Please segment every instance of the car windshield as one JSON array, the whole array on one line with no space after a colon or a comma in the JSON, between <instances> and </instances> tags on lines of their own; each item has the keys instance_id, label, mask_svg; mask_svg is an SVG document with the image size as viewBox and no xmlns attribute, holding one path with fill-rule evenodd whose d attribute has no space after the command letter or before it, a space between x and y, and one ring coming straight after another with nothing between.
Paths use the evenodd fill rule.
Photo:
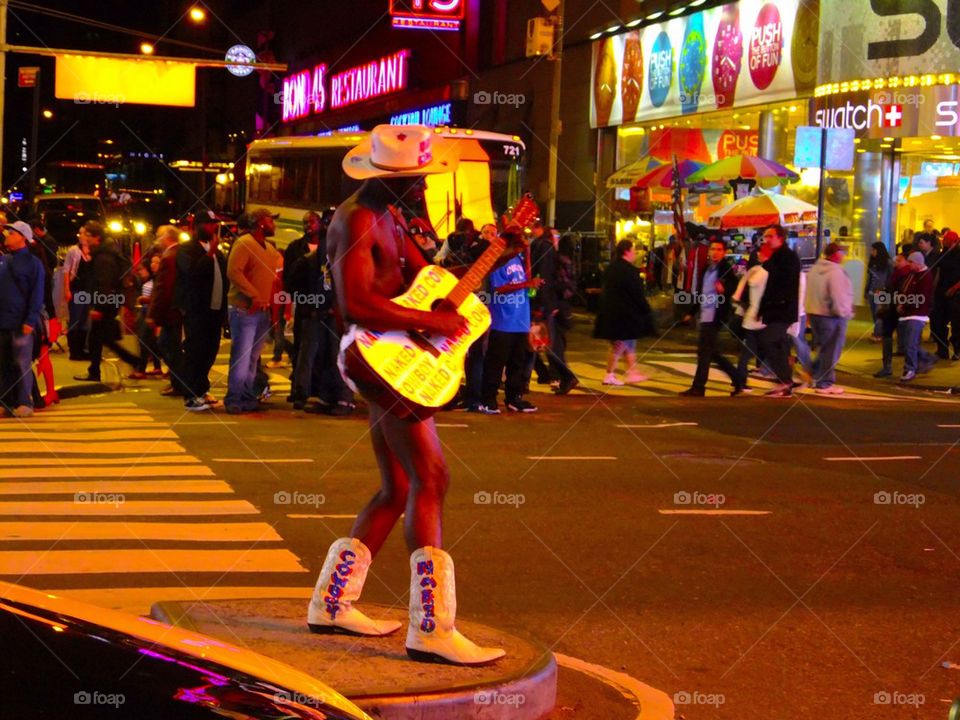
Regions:
<instances>
[{"instance_id":1,"label":"car windshield","mask_svg":"<svg viewBox=\"0 0 960 720\"><path fill-rule=\"evenodd\" d=\"M37 212L42 215L53 214L66 214L87 216L91 219L97 219L102 217L101 203L95 199L74 199L58 198L47 200L37 200Z\"/></svg>"}]
</instances>

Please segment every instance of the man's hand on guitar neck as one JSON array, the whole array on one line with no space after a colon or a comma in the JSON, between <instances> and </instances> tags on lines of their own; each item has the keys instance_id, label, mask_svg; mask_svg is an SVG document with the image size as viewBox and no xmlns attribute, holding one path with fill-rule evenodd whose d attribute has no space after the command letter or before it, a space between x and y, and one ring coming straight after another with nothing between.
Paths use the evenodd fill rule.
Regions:
<instances>
[{"instance_id":1,"label":"man's hand on guitar neck","mask_svg":"<svg viewBox=\"0 0 960 720\"><path fill-rule=\"evenodd\" d=\"M544 283L543 278L534 278L525 282L513 283L495 288L495 292L500 293L508 293L525 289L539 289Z\"/></svg>"}]
</instances>

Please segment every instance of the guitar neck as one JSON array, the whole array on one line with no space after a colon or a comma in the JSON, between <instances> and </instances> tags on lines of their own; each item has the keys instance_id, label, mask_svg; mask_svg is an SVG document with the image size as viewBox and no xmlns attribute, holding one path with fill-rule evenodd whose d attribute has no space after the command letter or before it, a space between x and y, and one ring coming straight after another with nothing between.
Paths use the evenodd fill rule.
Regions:
<instances>
[{"instance_id":1,"label":"guitar neck","mask_svg":"<svg viewBox=\"0 0 960 720\"><path fill-rule=\"evenodd\" d=\"M457 284L447 297L447 301L455 307L459 307L462 302L477 288L500 257L506 245L506 241L498 236L473 264L468 272L462 276Z\"/></svg>"}]
</instances>

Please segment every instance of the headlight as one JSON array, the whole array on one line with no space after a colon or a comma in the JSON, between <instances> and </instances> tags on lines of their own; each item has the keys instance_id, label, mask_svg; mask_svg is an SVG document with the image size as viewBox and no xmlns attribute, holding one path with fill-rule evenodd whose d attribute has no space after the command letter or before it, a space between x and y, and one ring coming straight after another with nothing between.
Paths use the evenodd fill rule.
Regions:
<instances>
[{"instance_id":1,"label":"headlight","mask_svg":"<svg viewBox=\"0 0 960 720\"><path fill-rule=\"evenodd\" d=\"M115 233L119 233L123 231L123 227L122 223L116 220L113 220L108 223L108 228L111 232Z\"/></svg>"},{"instance_id":2,"label":"headlight","mask_svg":"<svg viewBox=\"0 0 960 720\"><path fill-rule=\"evenodd\" d=\"M147 230L146 224L138 221L134 223L134 230L136 234L141 235L145 234Z\"/></svg>"},{"instance_id":3,"label":"headlight","mask_svg":"<svg viewBox=\"0 0 960 720\"><path fill-rule=\"evenodd\" d=\"M191 237L189 233L187 232L181 232L179 235L179 241L182 242L186 242L190 241Z\"/></svg>"}]
</instances>

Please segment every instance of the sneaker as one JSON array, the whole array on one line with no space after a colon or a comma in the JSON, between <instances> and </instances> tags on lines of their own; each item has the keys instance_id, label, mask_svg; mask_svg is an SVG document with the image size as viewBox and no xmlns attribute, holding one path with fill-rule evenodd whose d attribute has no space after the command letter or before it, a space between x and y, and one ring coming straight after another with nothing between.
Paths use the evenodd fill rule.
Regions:
<instances>
[{"instance_id":1,"label":"sneaker","mask_svg":"<svg viewBox=\"0 0 960 720\"><path fill-rule=\"evenodd\" d=\"M220 401L214 396L209 393L206 393L203 398L204 402L211 406L220 404Z\"/></svg>"},{"instance_id":2,"label":"sneaker","mask_svg":"<svg viewBox=\"0 0 960 720\"><path fill-rule=\"evenodd\" d=\"M538 408L530 402L526 401L521 398L511 401L507 401L506 405L508 410L512 412L527 413L532 413L537 412Z\"/></svg>"},{"instance_id":3,"label":"sneaker","mask_svg":"<svg viewBox=\"0 0 960 720\"><path fill-rule=\"evenodd\" d=\"M147 375L145 372L137 371L133 371L127 375L127 379L139 380L146 379Z\"/></svg>"},{"instance_id":4,"label":"sneaker","mask_svg":"<svg viewBox=\"0 0 960 720\"><path fill-rule=\"evenodd\" d=\"M909 382L915 379L917 373L913 371L905 371L900 378L900 382L903 383Z\"/></svg>"},{"instance_id":5,"label":"sneaker","mask_svg":"<svg viewBox=\"0 0 960 720\"><path fill-rule=\"evenodd\" d=\"M160 395L170 397L177 396L181 396L181 393L175 389L172 385L168 385L160 391Z\"/></svg>"},{"instance_id":6,"label":"sneaker","mask_svg":"<svg viewBox=\"0 0 960 720\"><path fill-rule=\"evenodd\" d=\"M266 402L272 395L272 391L269 385L266 385L258 397L259 402Z\"/></svg>"},{"instance_id":7,"label":"sneaker","mask_svg":"<svg viewBox=\"0 0 960 720\"><path fill-rule=\"evenodd\" d=\"M793 396L793 388L789 385L782 385L766 393L765 392L765 397L776 398L789 398Z\"/></svg>"},{"instance_id":8,"label":"sneaker","mask_svg":"<svg viewBox=\"0 0 960 720\"><path fill-rule=\"evenodd\" d=\"M356 407L354 403L347 401L338 401L336 404L331 406L328 415L335 417L344 417L352 415Z\"/></svg>"},{"instance_id":9,"label":"sneaker","mask_svg":"<svg viewBox=\"0 0 960 720\"><path fill-rule=\"evenodd\" d=\"M637 372L631 372L626 375L625 380L625 384L637 384L645 382L649 380L649 377Z\"/></svg>"},{"instance_id":10,"label":"sneaker","mask_svg":"<svg viewBox=\"0 0 960 720\"><path fill-rule=\"evenodd\" d=\"M331 405L325 401L319 400L317 402L305 404L304 411L311 414L329 414L331 410Z\"/></svg>"},{"instance_id":11,"label":"sneaker","mask_svg":"<svg viewBox=\"0 0 960 720\"><path fill-rule=\"evenodd\" d=\"M887 368L883 368L872 375L875 378L882 378L891 377L893 373L891 369Z\"/></svg>"},{"instance_id":12,"label":"sneaker","mask_svg":"<svg viewBox=\"0 0 960 720\"><path fill-rule=\"evenodd\" d=\"M816 387L814 391L818 394L827 395L839 395L844 393L844 389L838 385L833 385L829 386L821 387Z\"/></svg>"},{"instance_id":13,"label":"sneaker","mask_svg":"<svg viewBox=\"0 0 960 720\"><path fill-rule=\"evenodd\" d=\"M618 379L615 374L611 373L607 373L602 382L603 385L621 386L625 384L622 380Z\"/></svg>"},{"instance_id":14,"label":"sneaker","mask_svg":"<svg viewBox=\"0 0 960 720\"><path fill-rule=\"evenodd\" d=\"M210 409L210 406L201 398L194 397L185 401L184 406L186 410L194 412L206 411Z\"/></svg>"},{"instance_id":15,"label":"sneaker","mask_svg":"<svg viewBox=\"0 0 960 720\"><path fill-rule=\"evenodd\" d=\"M32 416L34 413L34 408L30 406L25 405L21 405L12 410L11 411L11 415L16 418L24 418Z\"/></svg>"},{"instance_id":16,"label":"sneaker","mask_svg":"<svg viewBox=\"0 0 960 720\"><path fill-rule=\"evenodd\" d=\"M89 374L82 375L77 375L73 376L74 380L85 382L100 382L101 378L98 376L94 376Z\"/></svg>"},{"instance_id":17,"label":"sneaker","mask_svg":"<svg viewBox=\"0 0 960 720\"><path fill-rule=\"evenodd\" d=\"M501 414L501 410L495 405L490 406L482 404L477 406L476 412L487 415L497 415Z\"/></svg>"},{"instance_id":18,"label":"sneaker","mask_svg":"<svg viewBox=\"0 0 960 720\"><path fill-rule=\"evenodd\" d=\"M678 395L682 397L705 397L705 392L703 389L690 387L689 389L679 392Z\"/></svg>"},{"instance_id":19,"label":"sneaker","mask_svg":"<svg viewBox=\"0 0 960 720\"><path fill-rule=\"evenodd\" d=\"M481 411L482 405L478 403L473 403L468 405L465 409L466 412L471 413L480 413Z\"/></svg>"},{"instance_id":20,"label":"sneaker","mask_svg":"<svg viewBox=\"0 0 960 720\"><path fill-rule=\"evenodd\" d=\"M554 391L558 395L565 395L580 385L579 380L575 377L570 377L558 383L558 384Z\"/></svg>"},{"instance_id":21,"label":"sneaker","mask_svg":"<svg viewBox=\"0 0 960 720\"><path fill-rule=\"evenodd\" d=\"M748 387L735 386L733 390L729 393L731 397L737 397L743 394L751 391L752 389Z\"/></svg>"}]
</instances>

